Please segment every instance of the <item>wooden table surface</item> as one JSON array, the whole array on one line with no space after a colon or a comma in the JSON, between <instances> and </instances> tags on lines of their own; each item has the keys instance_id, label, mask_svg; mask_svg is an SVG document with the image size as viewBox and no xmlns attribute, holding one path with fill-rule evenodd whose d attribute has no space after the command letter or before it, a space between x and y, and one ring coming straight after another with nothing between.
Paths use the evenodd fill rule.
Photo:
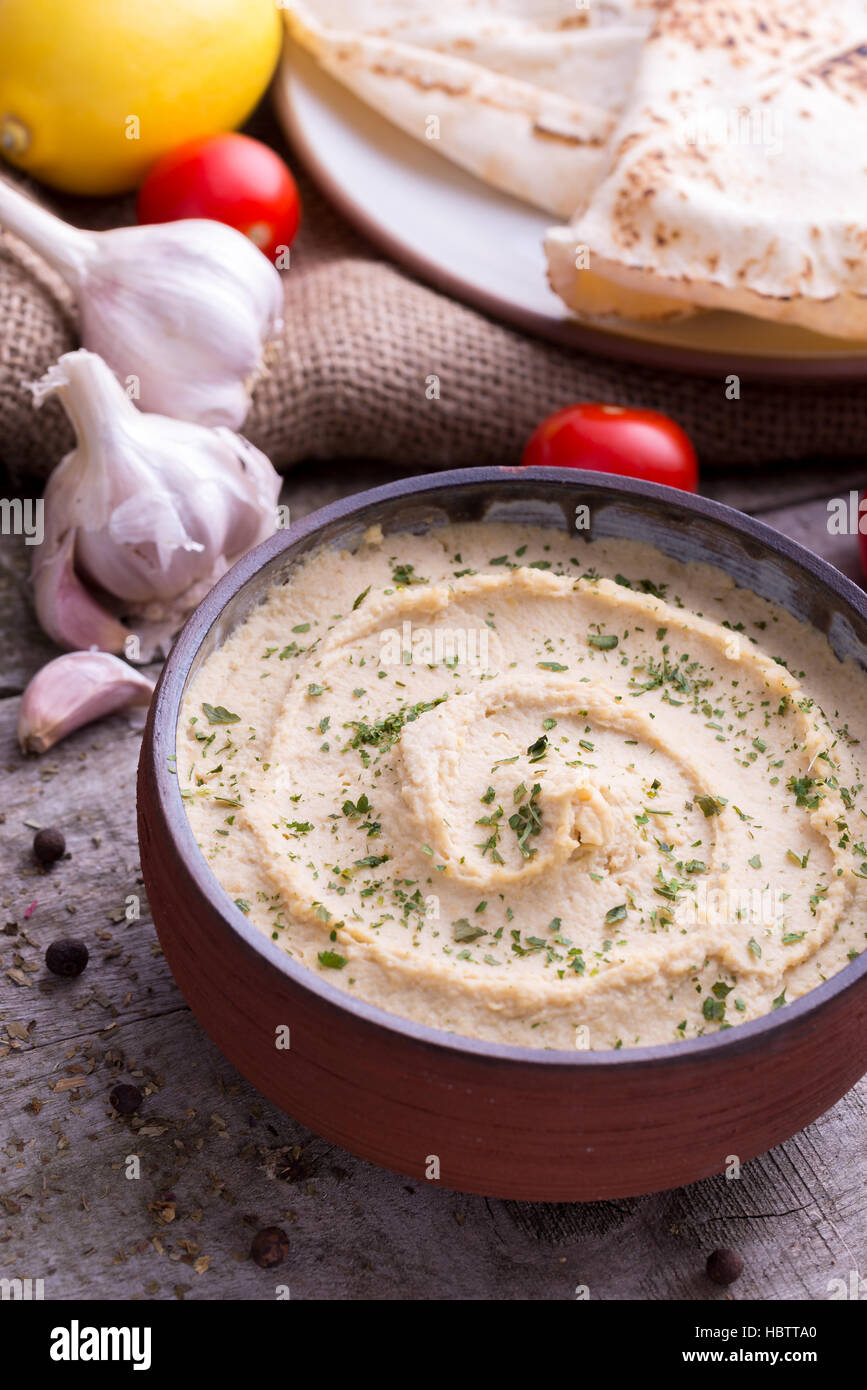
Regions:
<instances>
[{"instance_id":1,"label":"wooden table surface","mask_svg":"<svg viewBox=\"0 0 867 1390\"><path fill-rule=\"evenodd\" d=\"M48 1299L272 1299L279 1284L301 1299L574 1299L576 1286L587 1285L592 1299L827 1298L829 1281L867 1270L866 1162L867 1079L803 1134L748 1165L734 1182L721 1177L646 1198L591 1204L529 1204L464 1196L382 1172L318 1138L267 1103L216 1051L186 1007L161 955L144 899L135 830L134 782L140 734L123 715L87 728L38 759L20 755L15 734L19 695L30 676L56 652L35 626L25 576L29 553L19 538L0 536L0 765L3 769L0 848L0 1278L42 1278ZM852 578L859 575L856 540L828 534L826 501L864 483L867 465L815 466L710 477L705 491L754 514L827 557ZM393 476L368 465L317 466L291 474L283 492L294 516ZM90 948L90 966L77 980L59 980L43 966L46 946L62 934L83 937ZM279 1270L261 1270L248 1255L253 1232L272 1223L284 1226L292 1242L289 1258ZM744 1254L745 1272L729 1291L710 1284L703 1271L708 1251L730 1245ZM31 856L37 825L62 827L69 855L46 873ZM147 1092L139 1116L115 1117L107 1096L120 1079ZM128 921L124 910L133 896L142 903L139 920Z\"/></svg>"}]
</instances>

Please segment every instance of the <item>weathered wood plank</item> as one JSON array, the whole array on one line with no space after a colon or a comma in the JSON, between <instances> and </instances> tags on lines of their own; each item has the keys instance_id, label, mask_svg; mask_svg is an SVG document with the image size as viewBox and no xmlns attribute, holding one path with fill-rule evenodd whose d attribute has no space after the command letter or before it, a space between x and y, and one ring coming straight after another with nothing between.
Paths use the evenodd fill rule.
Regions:
<instances>
[{"instance_id":1,"label":"weathered wood plank","mask_svg":"<svg viewBox=\"0 0 867 1390\"><path fill-rule=\"evenodd\" d=\"M45 1278L48 1298L274 1298L277 1285L288 1284L293 1298L572 1299L581 1284L597 1299L826 1298L829 1280L863 1268L867 1215L863 1154L867 1119L867 1080L808 1131L745 1167L739 1181L718 1178L658 1196L601 1204L528 1205L464 1197L381 1172L311 1135L260 1097L216 1051L187 1010L159 952L142 892L132 811L138 734L123 715L81 732L40 760L22 758L15 743L16 698L0 699L0 760L4 786L0 851L0 1275ZM856 575L856 541L827 535L825 497L860 483L840 476L785 478L747 493L717 489ZM15 692L52 651L31 620L21 542L5 537L0 544L0 659L4 660L3 693ZM283 490L294 516L393 475L349 466L293 474ZM46 945L58 934L82 935L91 947L91 965L76 981L55 981L41 964ZM247 1256L252 1231L272 1222L285 1225L292 1241L290 1259L279 1271L260 1271ZM33 830L24 820L63 827L71 856L42 874L29 853ZM746 1272L729 1292L709 1284L702 1270L709 1249L730 1243L745 1254ZM118 1079L132 1080L148 1092L139 1118L114 1117L106 1097ZM130 894L141 898L141 918L128 925L122 913ZM141 1156L141 1177L128 1179L123 1168L129 1154Z\"/></svg>"},{"instance_id":2,"label":"weathered wood plank","mask_svg":"<svg viewBox=\"0 0 867 1390\"><path fill-rule=\"evenodd\" d=\"M0 536L0 698L20 692L37 670L57 653L57 649L39 628L34 615L28 577L33 550L20 536Z\"/></svg>"},{"instance_id":3,"label":"weathered wood plank","mask_svg":"<svg viewBox=\"0 0 867 1390\"><path fill-rule=\"evenodd\" d=\"M3 770L4 807L0 829L0 864L3 870L0 894L0 1052L27 1045L9 1034L9 1024L26 1027L31 1041L42 1045L102 1029L113 1020L138 1018L178 1004L176 991L149 924L139 864L135 824L135 772L141 736L124 714L79 731L63 744L39 758L22 756L16 741L17 699L0 701L0 766ZM80 937L88 944L92 963L77 981L58 980L43 968L44 952L52 940L62 936ZM44 872L32 857L33 825L59 825L66 837L68 856Z\"/></svg>"},{"instance_id":4,"label":"weathered wood plank","mask_svg":"<svg viewBox=\"0 0 867 1390\"><path fill-rule=\"evenodd\" d=\"M830 464L819 460L793 466L776 465L760 470L752 469L727 472L706 472L702 478L700 491L705 495L753 514L810 501L823 500L835 495L845 495L852 489L861 490L867 487L867 459L860 461Z\"/></svg>"},{"instance_id":5,"label":"weathered wood plank","mask_svg":"<svg viewBox=\"0 0 867 1390\"><path fill-rule=\"evenodd\" d=\"M121 1024L109 1036L88 1036L18 1054L4 1069L0 1099L2 1194L0 1198L0 1272L7 1277L45 1278L47 1297L273 1298L277 1284L288 1283L294 1298L573 1299L577 1285L588 1285L592 1299L726 1298L702 1273L707 1252L729 1243L743 1252L747 1268L732 1293L737 1298L827 1297L829 1279L843 1277L862 1260L865 1207L861 1138L867 1097L863 1084L804 1135L746 1167L740 1180L713 1179L675 1192L618 1203L541 1206L465 1197L383 1173L309 1134L262 1099L220 1056L184 1008ZM247 1257L252 1232L265 1224L284 1224L292 1242L291 1258L279 1272L258 1270ZM112 1116L106 1097L116 1079L132 1080L149 1091L141 1117L131 1122ZM127 1156L139 1155L141 1177L125 1177ZM208 1270L197 1274L194 1260L209 1258ZM73 1090L53 1089L72 1077Z\"/></svg>"}]
</instances>

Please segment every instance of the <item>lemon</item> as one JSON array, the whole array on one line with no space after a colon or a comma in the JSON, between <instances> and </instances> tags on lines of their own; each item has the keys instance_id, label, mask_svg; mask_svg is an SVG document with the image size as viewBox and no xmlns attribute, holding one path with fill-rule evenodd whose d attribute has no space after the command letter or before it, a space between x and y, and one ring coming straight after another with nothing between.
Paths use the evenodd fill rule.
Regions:
<instances>
[{"instance_id":1,"label":"lemon","mask_svg":"<svg viewBox=\"0 0 867 1390\"><path fill-rule=\"evenodd\" d=\"M187 140L232 129L248 115L264 91L278 58L282 33L280 13L274 0L38 0L2 0L0 7L0 150L13 165L62 190L83 194L120 193L136 186L157 157Z\"/></svg>"}]
</instances>

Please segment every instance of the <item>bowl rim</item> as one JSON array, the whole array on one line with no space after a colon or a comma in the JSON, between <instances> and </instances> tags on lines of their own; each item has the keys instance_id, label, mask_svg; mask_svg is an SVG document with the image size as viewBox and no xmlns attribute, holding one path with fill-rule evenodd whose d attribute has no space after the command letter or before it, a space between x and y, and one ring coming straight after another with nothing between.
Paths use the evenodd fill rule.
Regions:
<instances>
[{"instance_id":1,"label":"bowl rim","mask_svg":"<svg viewBox=\"0 0 867 1390\"><path fill-rule=\"evenodd\" d=\"M227 605L267 563L334 522L361 519L364 511L392 501L419 498L444 490L502 482L539 481L569 489L589 488L611 495L664 502L759 543L808 572L867 623L867 594L828 562L761 521L714 499L638 479L586 470L545 467L487 466L401 477L326 505L283 528L247 553L217 582L189 617L173 645L156 686L142 754L150 753L157 808L190 881L241 947L328 1006L350 1013L358 1022L443 1053L452 1052L487 1063L532 1066L564 1066L583 1071L609 1067L626 1068L686 1064L708 1053L729 1059L777 1041L788 1028L807 1024L838 997L860 986L867 975L867 949L836 974L782 1008L727 1029L695 1038L621 1049L566 1050L497 1043L455 1033L397 1015L339 988L288 955L237 908L215 875L198 844L186 814L175 769L177 720L189 671L206 636Z\"/></svg>"}]
</instances>

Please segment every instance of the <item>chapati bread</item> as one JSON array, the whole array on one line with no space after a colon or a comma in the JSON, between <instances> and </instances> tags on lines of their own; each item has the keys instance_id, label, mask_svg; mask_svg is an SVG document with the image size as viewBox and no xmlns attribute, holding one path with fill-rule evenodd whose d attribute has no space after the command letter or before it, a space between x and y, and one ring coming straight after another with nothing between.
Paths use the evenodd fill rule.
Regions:
<instances>
[{"instance_id":1,"label":"chapati bread","mask_svg":"<svg viewBox=\"0 0 867 1390\"><path fill-rule=\"evenodd\" d=\"M288 0L285 11L289 33L337 80L395 124L492 185L545 210L567 217L585 200L604 167L604 153L656 8L656 0L624 0L579 10L573 0L446 0L435 7L413 0Z\"/></svg>"},{"instance_id":2,"label":"chapati bread","mask_svg":"<svg viewBox=\"0 0 867 1390\"><path fill-rule=\"evenodd\" d=\"M603 310L631 317L689 312L693 306L730 309L844 338L867 339L867 0L733 0L712 5L703 0L668 0L638 63L629 103L610 147L610 167L570 227L553 230L546 242L552 286L574 310L594 313L600 279L613 287Z\"/></svg>"}]
</instances>

